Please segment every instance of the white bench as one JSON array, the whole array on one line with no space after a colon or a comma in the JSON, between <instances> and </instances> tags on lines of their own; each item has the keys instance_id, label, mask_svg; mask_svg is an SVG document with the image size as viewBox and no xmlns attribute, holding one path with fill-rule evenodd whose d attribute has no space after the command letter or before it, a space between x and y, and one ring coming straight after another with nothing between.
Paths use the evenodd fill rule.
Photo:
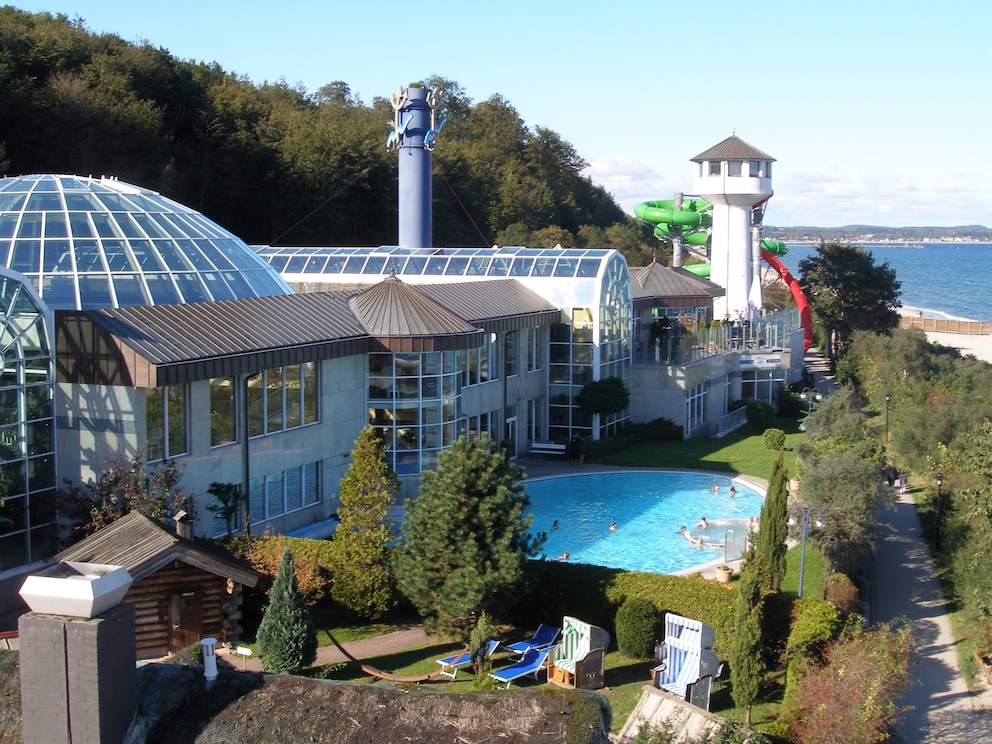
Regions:
<instances>
[{"instance_id":1,"label":"white bench","mask_svg":"<svg viewBox=\"0 0 992 744\"><path fill-rule=\"evenodd\" d=\"M532 457L538 455L545 456L564 455L567 450L567 445L559 443L535 441L530 444L529 453Z\"/></svg>"}]
</instances>

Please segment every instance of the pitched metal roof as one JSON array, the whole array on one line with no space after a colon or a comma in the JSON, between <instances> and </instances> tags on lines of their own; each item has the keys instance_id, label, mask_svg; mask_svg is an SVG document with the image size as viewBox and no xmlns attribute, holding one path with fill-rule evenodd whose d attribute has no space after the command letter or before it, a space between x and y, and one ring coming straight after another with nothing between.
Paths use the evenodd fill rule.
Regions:
<instances>
[{"instance_id":1,"label":"pitched metal roof","mask_svg":"<svg viewBox=\"0 0 992 744\"><path fill-rule=\"evenodd\" d=\"M652 306L680 305L695 306L711 303L714 298L723 296L726 292L720 285L680 268L667 267L655 262L646 266L629 267L631 278L631 293L635 309Z\"/></svg>"},{"instance_id":2,"label":"pitched metal roof","mask_svg":"<svg viewBox=\"0 0 992 744\"><path fill-rule=\"evenodd\" d=\"M183 538L172 532L162 525L137 512L131 512L57 555L57 560L125 566L136 583L175 560L182 562L251 587L255 586L261 576L245 564L211 543Z\"/></svg>"},{"instance_id":3,"label":"pitched metal roof","mask_svg":"<svg viewBox=\"0 0 992 744\"><path fill-rule=\"evenodd\" d=\"M773 157L754 147L736 136L733 135L691 159L691 162L735 160L753 160L776 161Z\"/></svg>"},{"instance_id":4,"label":"pitched metal roof","mask_svg":"<svg viewBox=\"0 0 992 744\"><path fill-rule=\"evenodd\" d=\"M471 282L463 282L423 285L416 287L424 294L470 322L492 332L544 325L561 321L561 312L558 307L516 280L505 279Z\"/></svg>"},{"instance_id":5,"label":"pitched metal roof","mask_svg":"<svg viewBox=\"0 0 992 744\"><path fill-rule=\"evenodd\" d=\"M441 350L476 348L481 344L482 331L415 288L401 281L393 275L381 282L351 297L347 304L368 334L387 348L394 351Z\"/></svg>"}]
</instances>

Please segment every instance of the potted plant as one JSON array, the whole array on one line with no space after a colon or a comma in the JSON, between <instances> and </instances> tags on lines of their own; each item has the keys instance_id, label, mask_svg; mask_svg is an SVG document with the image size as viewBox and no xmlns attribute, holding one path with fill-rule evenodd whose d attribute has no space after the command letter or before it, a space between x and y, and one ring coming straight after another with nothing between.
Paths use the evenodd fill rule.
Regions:
<instances>
[{"instance_id":1,"label":"potted plant","mask_svg":"<svg viewBox=\"0 0 992 744\"><path fill-rule=\"evenodd\" d=\"M715 570L716 580L722 583L729 583L733 574L733 569L726 564L717 566Z\"/></svg>"}]
</instances>

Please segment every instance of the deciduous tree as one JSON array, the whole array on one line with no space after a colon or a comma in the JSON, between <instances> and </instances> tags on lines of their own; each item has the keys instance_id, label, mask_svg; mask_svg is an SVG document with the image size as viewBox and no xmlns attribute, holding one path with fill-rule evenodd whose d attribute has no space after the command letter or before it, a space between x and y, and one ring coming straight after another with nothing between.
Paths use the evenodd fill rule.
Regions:
<instances>
[{"instance_id":1,"label":"deciduous tree","mask_svg":"<svg viewBox=\"0 0 992 744\"><path fill-rule=\"evenodd\" d=\"M882 332L898 327L899 321L898 310L901 284L896 278L895 271L886 263L876 264L870 251L854 245L833 241L820 243L815 255L799 261L800 283L809 303L815 321L820 327L823 334L823 349L826 356L833 357L843 349L854 330L870 330Z\"/></svg>"}]
</instances>

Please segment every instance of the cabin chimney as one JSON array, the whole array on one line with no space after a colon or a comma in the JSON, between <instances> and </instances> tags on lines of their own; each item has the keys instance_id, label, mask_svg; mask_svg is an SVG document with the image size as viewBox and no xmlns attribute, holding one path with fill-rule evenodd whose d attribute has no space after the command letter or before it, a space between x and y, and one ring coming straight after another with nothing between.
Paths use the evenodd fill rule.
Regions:
<instances>
[{"instance_id":1,"label":"cabin chimney","mask_svg":"<svg viewBox=\"0 0 992 744\"><path fill-rule=\"evenodd\" d=\"M173 517L175 524L176 534L182 538L192 540L194 535L194 521L191 515L187 513L184 509L180 509Z\"/></svg>"}]
</instances>

